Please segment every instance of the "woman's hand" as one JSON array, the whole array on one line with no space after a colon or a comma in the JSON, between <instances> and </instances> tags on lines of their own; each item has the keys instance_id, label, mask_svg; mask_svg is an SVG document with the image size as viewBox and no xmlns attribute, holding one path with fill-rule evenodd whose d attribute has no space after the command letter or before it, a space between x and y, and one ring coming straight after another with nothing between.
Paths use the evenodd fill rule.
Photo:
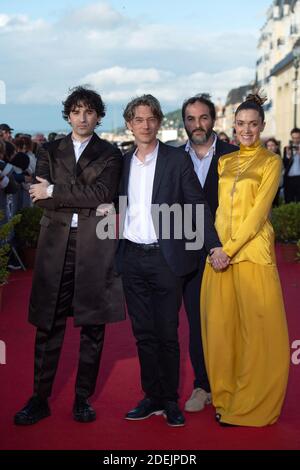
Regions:
<instances>
[{"instance_id":1,"label":"woman's hand","mask_svg":"<svg viewBox=\"0 0 300 470\"><path fill-rule=\"evenodd\" d=\"M218 248L213 248L210 252L210 260L213 267L216 271L221 271L227 268L230 262L230 259L223 250L222 247L216 247Z\"/></svg>"}]
</instances>

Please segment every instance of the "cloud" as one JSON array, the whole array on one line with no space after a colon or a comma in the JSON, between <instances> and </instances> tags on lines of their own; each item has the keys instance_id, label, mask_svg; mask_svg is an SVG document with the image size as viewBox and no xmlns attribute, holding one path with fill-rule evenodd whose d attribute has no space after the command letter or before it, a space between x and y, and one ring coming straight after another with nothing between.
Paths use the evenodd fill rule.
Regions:
<instances>
[{"instance_id":1,"label":"cloud","mask_svg":"<svg viewBox=\"0 0 300 470\"><path fill-rule=\"evenodd\" d=\"M30 32L42 29L45 25L45 21L41 19L33 21L26 15L11 15L11 16L4 14L0 14L0 34L7 33L26 32Z\"/></svg>"},{"instance_id":2,"label":"cloud","mask_svg":"<svg viewBox=\"0 0 300 470\"><path fill-rule=\"evenodd\" d=\"M132 68L133 69L115 66L108 69L101 70L91 74L86 75L82 80L83 83L88 82L97 87L101 88L113 85L114 86L126 85L137 86L142 83L146 83L150 85L155 83L159 83L173 76L173 74L169 72L160 70L153 68L142 68L138 69Z\"/></svg>"},{"instance_id":3,"label":"cloud","mask_svg":"<svg viewBox=\"0 0 300 470\"><path fill-rule=\"evenodd\" d=\"M147 93L152 93L159 99L163 101L174 105L191 95L202 92L207 92L211 94L216 98L225 99L229 89L248 83L253 79L253 70L250 68L242 67L230 70L213 73L206 73L200 72L189 74L182 72L176 74L160 69L132 69L121 67L112 67L114 68L105 69L83 77L81 83L89 84L102 92L106 100L116 103L127 101L136 95Z\"/></svg>"},{"instance_id":4,"label":"cloud","mask_svg":"<svg viewBox=\"0 0 300 470\"><path fill-rule=\"evenodd\" d=\"M98 2L86 6L73 11L69 13L61 20L64 25L69 25L72 29L76 28L83 29L102 29L111 31L111 30L119 28L125 25L131 24L131 21L118 12L105 2Z\"/></svg>"},{"instance_id":5,"label":"cloud","mask_svg":"<svg viewBox=\"0 0 300 470\"><path fill-rule=\"evenodd\" d=\"M181 29L170 25L132 18L120 13L106 1L98 1L78 9L74 8L53 23L41 19L33 20L25 15L0 15L1 46L5 52L5 57L0 57L2 63L0 79L6 82L8 102L27 104L51 104L60 103L67 93L69 88L78 84L89 83L102 93L107 102L123 103L132 97L145 92L152 93L165 103L177 105L187 96L201 91L210 92L214 98L225 98L230 88L246 84L254 77L254 66L256 55L256 36L250 33L216 32L202 34L199 29L182 25Z\"/></svg>"}]
</instances>

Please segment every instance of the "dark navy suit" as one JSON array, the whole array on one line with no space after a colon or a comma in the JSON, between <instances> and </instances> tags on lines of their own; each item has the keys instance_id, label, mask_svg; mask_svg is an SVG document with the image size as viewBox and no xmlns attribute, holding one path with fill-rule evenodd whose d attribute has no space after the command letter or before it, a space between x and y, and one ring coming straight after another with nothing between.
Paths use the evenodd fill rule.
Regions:
<instances>
[{"instance_id":1,"label":"dark navy suit","mask_svg":"<svg viewBox=\"0 0 300 470\"><path fill-rule=\"evenodd\" d=\"M120 240L117 258L119 269L122 273L124 289L128 310L137 344L141 370L141 381L145 396L160 401L176 401L178 397L179 369L178 314L181 305L183 276L198 269L201 250L186 251L186 239L175 239L175 225L171 225L169 238L165 239L161 236L160 227L156 233L158 241L156 249L144 250L140 245ZM160 142L155 171L152 193L152 204L166 204L170 206L177 203L182 207L189 203L194 210L197 204L205 204L204 225L204 242L206 251L221 245L214 227L212 216L190 158L182 149L171 147ZM124 158L123 174L121 180L120 195L128 195L131 161L133 153L129 153Z\"/></svg>"},{"instance_id":2,"label":"dark navy suit","mask_svg":"<svg viewBox=\"0 0 300 470\"><path fill-rule=\"evenodd\" d=\"M184 303L188 318L190 334L189 343L189 349L191 361L193 367L195 379L194 384L194 388L201 388L210 393L210 388L205 365L203 351L201 334L200 311L200 289L207 255L207 251L203 248L200 253L198 266L196 270L186 276L183 287ZM203 189L205 197L214 219L218 204L218 161L221 156L238 150L238 147L217 139L215 153L212 159L211 163Z\"/></svg>"}]
</instances>

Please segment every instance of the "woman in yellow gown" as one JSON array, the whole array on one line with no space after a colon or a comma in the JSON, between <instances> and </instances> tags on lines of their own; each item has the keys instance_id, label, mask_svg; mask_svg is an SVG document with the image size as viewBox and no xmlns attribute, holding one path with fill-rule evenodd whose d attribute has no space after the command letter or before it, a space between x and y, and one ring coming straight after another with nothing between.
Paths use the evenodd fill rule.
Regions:
<instances>
[{"instance_id":1,"label":"woman in yellow gown","mask_svg":"<svg viewBox=\"0 0 300 470\"><path fill-rule=\"evenodd\" d=\"M265 125L264 121L263 100L257 95L249 95L246 101L240 105L235 114L235 128L240 144L240 151L225 155L219 161L219 205L216 215L216 228L223 246L223 254L229 264L227 268L220 271L213 269L218 267L213 254L206 265L201 290L201 315L203 343L206 365L211 386L213 403L216 409L216 418L221 425L262 426L274 423L279 417L285 395L288 377L289 363L289 343L285 313L280 282L276 265L274 249L274 233L269 218L272 202L276 194L280 178L282 165L280 157L265 149L260 141L260 135Z\"/></svg>"}]
</instances>

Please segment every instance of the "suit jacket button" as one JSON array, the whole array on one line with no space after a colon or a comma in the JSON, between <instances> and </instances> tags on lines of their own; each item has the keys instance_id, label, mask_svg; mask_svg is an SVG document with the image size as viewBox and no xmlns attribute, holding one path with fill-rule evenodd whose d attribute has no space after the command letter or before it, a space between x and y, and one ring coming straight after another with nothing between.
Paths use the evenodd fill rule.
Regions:
<instances>
[{"instance_id":1,"label":"suit jacket button","mask_svg":"<svg viewBox=\"0 0 300 470\"><path fill-rule=\"evenodd\" d=\"M75 178L72 178L71 180L71 184L75 184Z\"/></svg>"}]
</instances>

